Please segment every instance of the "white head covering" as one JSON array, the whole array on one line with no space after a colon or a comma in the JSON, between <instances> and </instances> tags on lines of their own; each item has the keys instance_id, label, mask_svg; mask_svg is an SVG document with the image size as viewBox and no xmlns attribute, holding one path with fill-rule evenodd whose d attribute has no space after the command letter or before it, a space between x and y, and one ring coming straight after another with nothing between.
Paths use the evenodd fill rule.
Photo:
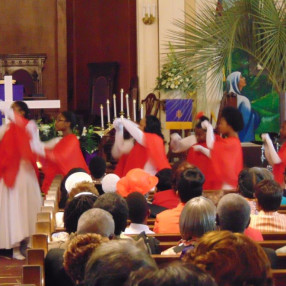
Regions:
<instances>
[{"instance_id":1,"label":"white head covering","mask_svg":"<svg viewBox=\"0 0 286 286\"><path fill-rule=\"evenodd\" d=\"M227 92L230 93L232 92L236 94L241 95L241 93L238 86L241 76L241 72L237 71L236 72L232 72L232 73L228 75L227 80Z\"/></svg>"},{"instance_id":2,"label":"white head covering","mask_svg":"<svg viewBox=\"0 0 286 286\"><path fill-rule=\"evenodd\" d=\"M65 186L65 187L68 193L70 193L70 192L76 185L77 184L81 182L93 182L92 177L88 174L84 172L77 172L72 174L66 179Z\"/></svg>"},{"instance_id":3,"label":"white head covering","mask_svg":"<svg viewBox=\"0 0 286 286\"><path fill-rule=\"evenodd\" d=\"M102 180L102 190L106 193L112 193L116 192L116 187L117 183L120 179L120 177L115 174L107 174Z\"/></svg>"}]
</instances>

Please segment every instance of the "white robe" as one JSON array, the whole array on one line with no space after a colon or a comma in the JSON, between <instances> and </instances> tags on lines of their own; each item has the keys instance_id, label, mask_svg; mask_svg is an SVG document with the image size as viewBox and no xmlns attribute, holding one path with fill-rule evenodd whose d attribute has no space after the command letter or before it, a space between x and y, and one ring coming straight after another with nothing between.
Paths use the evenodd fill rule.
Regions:
<instances>
[{"instance_id":1,"label":"white robe","mask_svg":"<svg viewBox=\"0 0 286 286\"><path fill-rule=\"evenodd\" d=\"M17 247L22 240L29 237L35 233L35 227L37 214L40 210L42 203L41 193L37 177L34 169L31 163L23 160L21 160L15 183L13 188L8 188L2 179L0 179L0 249L8 249ZM0 141L9 127L9 126L0 126Z\"/></svg>"}]
</instances>

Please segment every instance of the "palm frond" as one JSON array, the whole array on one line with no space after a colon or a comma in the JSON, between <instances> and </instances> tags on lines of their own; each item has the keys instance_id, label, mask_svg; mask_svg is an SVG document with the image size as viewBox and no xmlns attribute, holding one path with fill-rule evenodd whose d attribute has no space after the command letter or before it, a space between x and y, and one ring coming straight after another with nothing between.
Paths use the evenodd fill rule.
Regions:
<instances>
[{"instance_id":1,"label":"palm frond","mask_svg":"<svg viewBox=\"0 0 286 286\"><path fill-rule=\"evenodd\" d=\"M285 1L273 0L230 0L223 4L223 10L220 16L217 14L215 5L207 3L201 12L196 14L195 11L185 15L185 21L177 20L175 24L179 31L174 32L170 31L169 37L179 59L187 65L191 71L192 78L199 86L205 82L206 78L212 81L212 86L213 90L220 89L222 72L223 67L227 67L227 74L231 71L232 61L231 63L233 49L240 49L246 52L254 58L263 68L260 73L266 71L277 91L280 92L286 89L286 6Z\"/></svg>"}]
</instances>

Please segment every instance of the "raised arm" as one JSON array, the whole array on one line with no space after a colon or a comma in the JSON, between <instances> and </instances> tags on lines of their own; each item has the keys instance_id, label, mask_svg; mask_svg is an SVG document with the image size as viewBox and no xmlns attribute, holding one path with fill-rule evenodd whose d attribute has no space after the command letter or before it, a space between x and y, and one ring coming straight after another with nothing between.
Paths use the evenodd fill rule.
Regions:
<instances>
[{"instance_id":1,"label":"raised arm","mask_svg":"<svg viewBox=\"0 0 286 286\"><path fill-rule=\"evenodd\" d=\"M144 146L143 141L143 135L144 135L143 131L139 129L138 125L130 120L123 118L119 119L121 120L124 127L130 134L139 144Z\"/></svg>"},{"instance_id":2,"label":"raised arm","mask_svg":"<svg viewBox=\"0 0 286 286\"><path fill-rule=\"evenodd\" d=\"M116 119L113 123L113 125L116 131L115 136L115 141L111 151L112 156L116 159L120 158L122 155L123 154L128 154L134 145L133 142L133 140L124 140L123 133L123 125L120 119Z\"/></svg>"},{"instance_id":3,"label":"raised arm","mask_svg":"<svg viewBox=\"0 0 286 286\"><path fill-rule=\"evenodd\" d=\"M268 162L272 165L281 163L281 159L277 153L269 136L269 134L265 133L267 134L262 134L262 140L264 141L265 155Z\"/></svg>"},{"instance_id":4,"label":"raised arm","mask_svg":"<svg viewBox=\"0 0 286 286\"><path fill-rule=\"evenodd\" d=\"M206 137L206 142L208 149L213 149L214 144L215 140L213 129L213 128L210 122L206 120L204 120L201 125L202 125L203 128L207 130Z\"/></svg>"},{"instance_id":5,"label":"raised arm","mask_svg":"<svg viewBox=\"0 0 286 286\"><path fill-rule=\"evenodd\" d=\"M177 133L173 133L171 136L171 140L170 145L171 149L174 153L178 153L183 152L187 150L192 146L197 143L197 139L196 139L195 135L191 135L187 137L183 138Z\"/></svg>"}]
</instances>

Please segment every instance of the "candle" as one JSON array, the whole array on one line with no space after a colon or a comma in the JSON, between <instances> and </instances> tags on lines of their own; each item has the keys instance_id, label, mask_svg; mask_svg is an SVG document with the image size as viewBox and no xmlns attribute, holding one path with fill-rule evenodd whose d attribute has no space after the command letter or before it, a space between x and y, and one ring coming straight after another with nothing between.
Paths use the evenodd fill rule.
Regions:
<instances>
[{"instance_id":1,"label":"candle","mask_svg":"<svg viewBox=\"0 0 286 286\"><path fill-rule=\"evenodd\" d=\"M101 129L104 130L104 125L103 110L103 106L101 103L100 107L101 119Z\"/></svg>"},{"instance_id":2,"label":"candle","mask_svg":"<svg viewBox=\"0 0 286 286\"><path fill-rule=\"evenodd\" d=\"M144 6L143 5L142 12L143 10L142 14L142 18L145 18L146 11L146 7Z\"/></svg>"},{"instance_id":3,"label":"candle","mask_svg":"<svg viewBox=\"0 0 286 286\"><path fill-rule=\"evenodd\" d=\"M121 103L120 108L121 106L120 112L123 113L123 94L124 90L122 89L120 90L121 98Z\"/></svg>"},{"instance_id":4,"label":"candle","mask_svg":"<svg viewBox=\"0 0 286 286\"><path fill-rule=\"evenodd\" d=\"M135 123L136 121L136 101L137 100L133 99L133 115L134 119L133 117Z\"/></svg>"},{"instance_id":5,"label":"candle","mask_svg":"<svg viewBox=\"0 0 286 286\"><path fill-rule=\"evenodd\" d=\"M143 104L141 104L140 112L141 116L141 119L143 119Z\"/></svg>"},{"instance_id":6,"label":"candle","mask_svg":"<svg viewBox=\"0 0 286 286\"><path fill-rule=\"evenodd\" d=\"M113 97L113 101L114 111L114 118L117 118L116 105L116 96L114 93Z\"/></svg>"},{"instance_id":7,"label":"candle","mask_svg":"<svg viewBox=\"0 0 286 286\"><path fill-rule=\"evenodd\" d=\"M107 115L108 123L110 123L110 103L108 98L106 103L107 105Z\"/></svg>"},{"instance_id":8,"label":"candle","mask_svg":"<svg viewBox=\"0 0 286 286\"><path fill-rule=\"evenodd\" d=\"M126 101L127 115L128 120L130 118L129 109L129 96L130 95L126 94Z\"/></svg>"},{"instance_id":9,"label":"candle","mask_svg":"<svg viewBox=\"0 0 286 286\"><path fill-rule=\"evenodd\" d=\"M148 4L147 7L147 12L149 18L150 16L150 4Z\"/></svg>"},{"instance_id":10,"label":"candle","mask_svg":"<svg viewBox=\"0 0 286 286\"><path fill-rule=\"evenodd\" d=\"M156 10L156 7L154 3L152 6L152 14L155 19Z\"/></svg>"}]
</instances>

